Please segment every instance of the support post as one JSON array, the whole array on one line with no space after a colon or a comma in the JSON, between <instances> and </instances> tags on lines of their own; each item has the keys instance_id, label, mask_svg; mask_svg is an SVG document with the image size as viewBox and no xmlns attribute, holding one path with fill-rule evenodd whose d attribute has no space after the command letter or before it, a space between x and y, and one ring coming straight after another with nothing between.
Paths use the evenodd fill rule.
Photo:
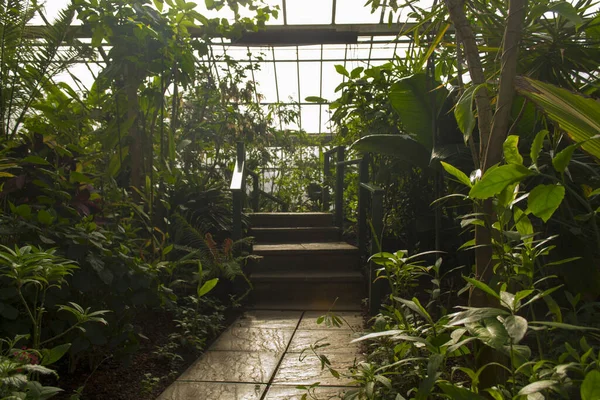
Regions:
<instances>
[{"instance_id":1,"label":"support post","mask_svg":"<svg viewBox=\"0 0 600 400\"><path fill-rule=\"evenodd\" d=\"M243 238L242 222L243 195L241 191L232 191L233 203L233 227L232 238L235 242Z\"/></svg>"},{"instance_id":2,"label":"support post","mask_svg":"<svg viewBox=\"0 0 600 400\"><path fill-rule=\"evenodd\" d=\"M345 150L343 146L337 147L336 168L336 176L335 199L335 223L339 228L343 228L343 205L344 183L344 172L345 166L340 162L343 162L345 157Z\"/></svg>"},{"instance_id":3,"label":"support post","mask_svg":"<svg viewBox=\"0 0 600 400\"><path fill-rule=\"evenodd\" d=\"M329 186L331 182L330 159L330 153L325 151L324 156L324 161L323 180L322 203L322 211L329 212L330 206L330 190Z\"/></svg>"},{"instance_id":4,"label":"support post","mask_svg":"<svg viewBox=\"0 0 600 400\"><path fill-rule=\"evenodd\" d=\"M369 182L369 155L367 152L363 157L359 165L359 182L358 205L358 242L359 252L361 259L367 254L367 239L368 235L367 216L367 210L369 195L369 191L360 184Z\"/></svg>"},{"instance_id":5,"label":"support post","mask_svg":"<svg viewBox=\"0 0 600 400\"><path fill-rule=\"evenodd\" d=\"M244 169L245 167L245 147L243 142L237 142L236 155L236 163L234 173L234 178L237 174L236 184L232 182L233 217L232 215L233 228L232 237L234 241L240 240L243 236L242 221L242 217L245 189Z\"/></svg>"},{"instance_id":6,"label":"support post","mask_svg":"<svg viewBox=\"0 0 600 400\"><path fill-rule=\"evenodd\" d=\"M258 212L259 210L259 202L260 198L259 187L259 179L257 175L252 175L253 182L252 197L252 208L254 212Z\"/></svg>"},{"instance_id":7,"label":"support post","mask_svg":"<svg viewBox=\"0 0 600 400\"><path fill-rule=\"evenodd\" d=\"M372 214L373 236L371 244L371 255L381 251L379 244L379 235L381 235L383 228L383 190L375 190L372 195ZM383 284L386 282L382 279L375 281L376 277L376 266L372 261L369 266L370 268L369 299L369 311L371 315L375 315L379 310L384 290Z\"/></svg>"}]
</instances>

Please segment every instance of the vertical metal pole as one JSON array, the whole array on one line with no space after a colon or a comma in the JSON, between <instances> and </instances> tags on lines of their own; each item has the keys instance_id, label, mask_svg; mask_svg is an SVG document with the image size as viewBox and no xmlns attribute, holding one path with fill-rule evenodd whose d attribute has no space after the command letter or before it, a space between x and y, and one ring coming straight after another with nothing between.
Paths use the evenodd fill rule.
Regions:
<instances>
[{"instance_id":1,"label":"vertical metal pole","mask_svg":"<svg viewBox=\"0 0 600 400\"><path fill-rule=\"evenodd\" d=\"M330 159L330 153L325 152L324 157L324 161L323 180L322 203L322 207L324 212L329 212L330 208L330 190L329 186L331 182Z\"/></svg>"},{"instance_id":2,"label":"vertical metal pole","mask_svg":"<svg viewBox=\"0 0 600 400\"><path fill-rule=\"evenodd\" d=\"M342 145L337 148L336 178L335 199L335 222L338 227L343 229L343 205L344 183L344 165L339 163L344 162L345 156L345 149Z\"/></svg>"},{"instance_id":3,"label":"vertical metal pole","mask_svg":"<svg viewBox=\"0 0 600 400\"><path fill-rule=\"evenodd\" d=\"M237 141L236 155L236 159L238 167L243 168L243 164L245 161L245 147L244 142L240 141L238 143Z\"/></svg>"},{"instance_id":4,"label":"vertical metal pole","mask_svg":"<svg viewBox=\"0 0 600 400\"><path fill-rule=\"evenodd\" d=\"M379 244L379 238L383 229L383 191L378 190L372 193L372 212L371 210L373 229L373 236L371 244L371 255L381 251ZM384 279L375 280L377 276L375 272L377 267L372 261L370 267L369 298L369 311L371 315L375 315L379 310L384 290Z\"/></svg>"},{"instance_id":5,"label":"vertical metal pole","mask_svg":"<svg viewBox=\"0 0 600 400\"><path fill-rule=\"evenodd\" d=\"M234 241L242 239L243 235L242 224L243 198L245 192L244 181L242 178L242 185L241 190L236 190L232 192L233 202L233 230L232 235ZM237 142L236 153L236 164L237 172L243 172L245 161L245 148L244 143L240 141L241 142Z\"/></svg>"},{"instance_id":6,"label":"vertical metal pole","mask_svg":"<svg viewBox=\"0 0 600 400\"><path fill-rule=\"evenodd\" d=\"M232 239L235 241L241 240L243 235L242 230L242 209L243 195L241 191L236 190L232 192L233 202L233 226Z\"/></svg>"},{"instance_id":7,"label":"vertical metal pole","mask_svg":"<svg viewBox=\"0 0 600 400\"><path fill-rule=\"evenodd\" d=\"M252 208L254 212L258 212L259 210L259 195L260 197L259 190L259 180L258 175L252 175L253 180L252 201Z\"/></svg>"},{"instance_id":8,"label":"vertical metal pole","mask_svg":"<svg viewBox=\"0 0 600 400\"><path fill-rule=\"evenodd\" d=\"M358 205L358 244L360 257L364 257L367 253L367 239L368 235L367 218L367 207L369 196L368 190L360 185L362 183L369 183L369 155L367 152L363 157L359 165L359 182Z\"/></svg>"}]
</instances>

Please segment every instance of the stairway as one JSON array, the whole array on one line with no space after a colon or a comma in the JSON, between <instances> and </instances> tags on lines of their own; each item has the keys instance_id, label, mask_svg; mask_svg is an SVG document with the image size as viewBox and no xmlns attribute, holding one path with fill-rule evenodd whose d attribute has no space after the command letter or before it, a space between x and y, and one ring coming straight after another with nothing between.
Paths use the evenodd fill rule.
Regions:
<instances>
[{"instance_id":1,"label":"stairway","mask_svg":"<svg viewBox=\"0 0 600 400\"><path fill-rule=\"evenodd\" d=\"M332 307L335 301L335 310L360 310L362 300L366 295L365 281L359 269L359 253L356 247L340 241L341 235L339 228L333 226L333 216L329 213L316 213L250 213L251 229L250 235L255 237L253 253L264 258L250 265L250 278L254 286L252 301L256 308L298 309L305 310L326 310Z\"/></svg>"}]
</instances>

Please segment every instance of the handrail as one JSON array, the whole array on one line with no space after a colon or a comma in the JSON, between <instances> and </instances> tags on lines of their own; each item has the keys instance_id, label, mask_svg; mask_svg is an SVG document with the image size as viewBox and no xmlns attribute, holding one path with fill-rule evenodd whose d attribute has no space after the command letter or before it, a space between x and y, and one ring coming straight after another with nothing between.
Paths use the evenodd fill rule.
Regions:
<instances>
[{"instance_id":1,"label":"handrail","mask_svg":"<svg viewBox=\"0 0 600 400\"><path fill-rule=\"evenodd\" d=\"M248 175L252 178L251 207L254 212L258 212L260 205L260 197L261 195L281 205L282 211L287 211L289 206L285 201L260 189L260 174L245 167L246 156L244 143L238 141L236 151L236 162L231 180L230 189L232 193L233 203L233 225L232 240L239 240L243 238L242 217L246 192L245 186Z\"/></svg>"},{"instance_id":2,"label":"handrail","mask_svg":"<svg viewBox=\"0 0 600 400\"><path fill-rule=\"evenodd\" d=\"M289 207L289 204L283 200L269 193L262 190L259 190L259 194L277 203L282 206L282 210L283 212L287 212Z\"/></svg>"},{"instance_id":3,"label":"handrail","mask_svg":"<svg viewBox=\"0 0 600 400\"><path fill-rule=\"evenodd\" d=\"M324 211L329 211L329 182L332 175L330 169L330 158L336 155L335 167L336 171L335 198L335 208L334 221L338 227L343 228L343 198L345 166L350 165L359 165L358 218L358 241L359 253L366 261L368 254L374 254L380 251L376 237L372 237L370 249L366 249L370 230L368 226L368 214L371 218L372 235L376 236L383 231L383 202L384 190L369 182L369 171L370 153L365 153L361 159L344 160L345 148L338 146L324 152L324 174L323 205ZM369 312L373 315L379 311L380 301L384 292L383 279L376 280L376 265L370 261L368 270L369 280Z\"/></svg>"},{"instance_id":4,"label":"handrail","mask_svg":"<svg viewBox=\"0 0 600 400\"><path fill-rule=\"evenodd\" d=\"M360 185L360 187L366 189L371 193L383 192L385 191L381 188L375 185L373 185L369 183L361 182Z\"/></svg>"},{"instance_id":5,"label":"handrail","mask_svg":"<svg viewBox=\"0 0 600 400\"><path fill-rule=\"evenodd\" d=\"M343 166L350 165L356 165L360 164L361 161L362 163L362 159L354 159L352 160L343 161L339 161L335 164L338 165L345 165Z\"/></svg>"}]
</instances>

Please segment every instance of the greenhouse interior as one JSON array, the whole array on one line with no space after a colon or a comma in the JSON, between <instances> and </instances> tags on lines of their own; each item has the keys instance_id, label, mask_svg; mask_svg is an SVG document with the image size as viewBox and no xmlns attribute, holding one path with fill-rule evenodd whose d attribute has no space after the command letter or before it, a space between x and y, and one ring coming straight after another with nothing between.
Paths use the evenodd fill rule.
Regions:
<instances>
[{"instance_id":1,"label":"greenhouse interior","mask_svg":"<svg viewBox=\"0 0 600 400\"><path fill-rule=\"evenodd\" d=\"M591 0L76 0L3 0L0 4L0 400L378 400L429 399L484 400L600 399L600 2Z\"/></svg>"}]
</instances>

